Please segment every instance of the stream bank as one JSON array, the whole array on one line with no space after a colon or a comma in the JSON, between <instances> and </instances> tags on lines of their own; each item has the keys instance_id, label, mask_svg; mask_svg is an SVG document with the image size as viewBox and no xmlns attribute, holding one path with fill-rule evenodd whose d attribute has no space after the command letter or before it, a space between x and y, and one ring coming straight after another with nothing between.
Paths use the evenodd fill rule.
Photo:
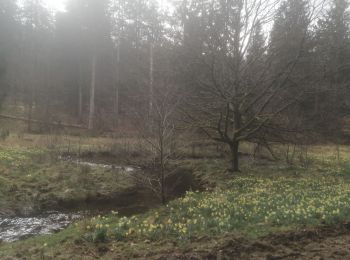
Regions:
<instances>
[{"instance_id":1,"label":"stream bank","mask_svg":"<svg viewBox=\"0 0 350 260\"><path fill-rule=\"evenodd\" d=\"M154 192L147 188L139 185L135 180L136 174L150 174L146 171L136 166L120 166L116 164L71 157L60 157L57 163L49 168L45 165L28 184L23 184L25 189L16 188L11 190L15 194L14 198L26 198L15 202L12 208L10 203L0 211L0 241L11 242L36 235L49 234L60 231L76 220L97 215L106 215L117 210L121 216L128 216L143 213L150 209L160 205L160 201ZM181 170L171 176L167 181L170 199L181 196L194 185L194 179L190 172ZM26 191L25 197L17 195L19 191ZM43 181L43 177L49 178ZM32 179L32 175L27 177Z\"/></svg>"}]
</instances>

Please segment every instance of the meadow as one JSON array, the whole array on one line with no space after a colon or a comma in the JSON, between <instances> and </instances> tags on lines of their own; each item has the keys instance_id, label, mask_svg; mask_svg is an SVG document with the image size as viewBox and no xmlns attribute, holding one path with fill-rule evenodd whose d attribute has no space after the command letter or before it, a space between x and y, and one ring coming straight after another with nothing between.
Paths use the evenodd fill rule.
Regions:
<instances>
[{"instance_id":1,"label":"meadow","mask_svg":"<svg viewBox=\"0 0 350 260\"><path fill-rule=\"evenodd\" d=\"M244 161L241 173L233 174L227 171L225 158L183 159L181 166L191 169L197 180L202 183L203 189L188 191L184 196L170 201L165 206L157 206L145 213L125 216L116 209L104 214L88 217L73 224L65 230L53 235L41 236L9 244L3 243L0 247L0 257L4 258L23 254L30 249L33 258L43 256L49 259L63 259L71 255L79 254L82 258L95 255L108 258L117 255L123 258L128 258L130 254L144 255L154 246L161 250L171 250L171 248L187 248L198 239L209 237L219 240L223 237L243 237L249 240L255 240L269 235L347 223L350 219L350 163L347 158L350 152L349 147L328 145L308 147L307 163L302 164L297 160L293 163L277 162L248 158ZM3 157L11 164L10 156L17 156L24 162L28 152L14 151L10 149ZM34 149L32 156L36 156L41 153ZM126 249L130 243L136 246L132 249ZM251 147L247 144L242 148L248 151ZM104 173L95 172L95 177ZM89 253L83 252L89 247ZM281 146L278 151L283 154ZM104 180L99 177L100 183Z\"/></svg>"}]
</instances>

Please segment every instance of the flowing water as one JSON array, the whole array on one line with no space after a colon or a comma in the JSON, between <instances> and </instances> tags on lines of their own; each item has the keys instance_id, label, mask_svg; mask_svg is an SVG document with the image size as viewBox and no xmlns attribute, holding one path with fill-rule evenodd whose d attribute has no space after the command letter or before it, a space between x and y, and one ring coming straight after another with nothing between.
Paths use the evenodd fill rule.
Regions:
<instances>
[{"instance_id":1,"label":"flowing water","mask_svg":"<svg viewBox=\"0 0 350 260\"><path fill-rule=\"evenodd\" d=\"M82 216L79 214L69 214L57 212L47 212L47 213L32 217L0 217L0 241L11 242L18 240L27 238L34 235L38 235L51 234L59 231L65 228L70 224L76 220L80 219Z\"/></svg>"},{"instance_id":2,"label":"flowing water","mask_svg":"<svg viewBox=\"0 0 350 260\"><path fill-rule=\"evenodd\" d=\"M92 168L98 168L113 169L120 170L123 172L130 173L136 171L138 168L134 166L122 166L111 164L100 163L87 161L82 160L78 158L74 158L69 156L61 156L60 155L59 160L67 161L78 165L88 166Z\"/></svg>"},{"instance_id":3,"label":"flowing water","mask_svg":"<svg viewBox=\"0 0 350 260\"><path fill-rule=\"evenodd\" d=\"M102 206L106 209L94 208L85 209L88 211L83 211L76 213L66 213L54 211L48 212L33 216L16 216L6 217L0 215L0 241L11 242L37 235L51 234L62 230L75 221L80 219L85 215L92 215L97 212L104 212L108 209L109 210L108 206ZM116 169L121 174L130 174L138 170L138 167L125 166L121 166L110 164L96 163L70 157L60 157L59 159L79 165L84 165L93 168L97 168ZM129 209L127 208L124 210L126 215L130 212L137 212L134 208Z\"/></svg>"}]
</instances>

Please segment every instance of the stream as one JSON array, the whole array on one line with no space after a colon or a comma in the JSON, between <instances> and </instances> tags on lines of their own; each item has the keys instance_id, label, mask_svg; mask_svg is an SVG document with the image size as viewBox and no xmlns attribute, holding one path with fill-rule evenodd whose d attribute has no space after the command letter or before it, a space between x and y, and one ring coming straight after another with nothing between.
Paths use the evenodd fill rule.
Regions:
<instances>
[{"instance_id":1,"label":"stream","mask_svg":"<svg viewBox=\"0 0 350 260\"><path fill-rule=\"evenodd\" d=\"M38 235L51 234L59 231L65 228L70 224L76 220L80 219L83 216L76 213L70 214L66 213L54 212L49 212L33 217L12 217L8 218L4 217L0 217L0 241L8 242L12 242L18 240L27 238L34 235Z\"/></svg>"},{"instance_id":2,"label":"stream","mask_svg":"<svg viewBox=\"0 0 350 260\"><path fill-rule=\"evenodd\" d=\"M120 170L124 172L129 173L136 171L139 168L135 166L121 166L112 164L98 163L89 161L81 160L81 159L68 156L59 156L59 160L65 161L79 165L86 166L88 166L92 168L98 168L113 169Z\"/></svg>"},{"instance_id":3,"label":"stream","mask_svg":"<svg viewBox=\"0 0 350 260\"><path fill-rule=\"evenodd\" d=\"M158 205L159 200L147 190L138 189L135 191L128 192L121 194L120 200L133 202L125 205L116 204L114 200L110 201L93 202L85 205L81 204L75 206L71 208L60 211L54 211L44 212L34 215L0 216L0 242L13 242L19 240L28 238L37 235L52 234L64 229L74 222L85 217L101 214L102 215L110 213L113 210L117 210L121 216L129 216L146 212L151 207ZM138 173L141 169L135 166L120 166L112 164L100 163L92 162L70 157L61 157L58 159L79 165L84 165L95 168L96 167L110 169L116 169L118 173L127 176ZM174 183L181 182L181 189L176 189L179 185L173 187L173 192L174 196L180 196L188 190L197 188L192 188L193 179L192 175L181 173L182 179L169 179L169 183Z\"/></svg>"},{"instance_id":4,"label":"stream","mask_svg":"<svg viewBox=\"0 0 350 260\"><path fill-rule=\"evenodd\" d=\"M48 212L33 216L14 216L8 217L0 216L0 242L13 242L19 240L28 238L35 235L39 235L52 234L64 229L65 228L75 221L83 218L86 212L66 213L54 211ZM85 165L94 168L98 168L115 169L120 171L120 173L129 174L137 170L137 167L125 166L120 166L109 164L96 163L73 158L71 157L59 157L59 160L64 160L79 165ZM96 212L96 210L89 210L88 216Z\"/></svg>"}]
</instances>

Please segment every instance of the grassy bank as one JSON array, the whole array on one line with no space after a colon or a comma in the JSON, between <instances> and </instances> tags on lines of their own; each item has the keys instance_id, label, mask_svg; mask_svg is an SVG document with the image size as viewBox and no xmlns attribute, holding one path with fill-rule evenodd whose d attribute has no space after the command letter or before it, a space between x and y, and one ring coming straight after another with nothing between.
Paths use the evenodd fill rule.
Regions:
<instances>
[{"instance_id":1,"label":"grassy bank","mask_svg":"<svg viewBox=\"0 0 350 260\"><path fill-rule=\"evenodd\" d=\"M58 234L33 238L11 244L3 244L0 248L0 258L9 258L29 254L31 258L64 259L71 257L86 259L98 257L108 259L115 257L119 258L150 257L171 252L183 252L207 249L233 238L243 238L253 241L271 234L339 224L350 220L350 182L347 158L348 151L346 147L342 147L340 159L331 147L315 147L310 150L308 166L288 165L282 162L259 162L243 161L242 172L235 175L226 172L226 160L218 159L186 160L181 163L191 168L197 177L208 186L208 190L203 192L193 191L189 192L182 198L176 199L165 206L152 210L147 213L130 217L119 216L117 212L112 212L108 215L85 219L76 223Z\"/></svg>"},{"instance_id":2,"label":"grassy bank","mask_svg":"<svg viewBox=\"0 0 350 260\"><path fill-rule=\"evenodd\" d=\"M34 139L31 141L18 140L15 144L14 137L2 142L0 146L0 214L4 215L21 214L29 214L46 210L67 207L76 207L86 202L101 202L114 201L117 205L118 202L117 197L130 190L135 189L135 182L125 174L123 174L123 170L117 169L98 167L94 167L87 165L80 165L72 161L66 161L58 158L62 154L59 150L51 148L40 143L35 143ZM91 147L87 144L84 148L78 147L82 153L86 152ZM67 147L62 145L62 150L66 151ZM75 145L71 144L70 150Z\"/></svg>"}]
</instances>

